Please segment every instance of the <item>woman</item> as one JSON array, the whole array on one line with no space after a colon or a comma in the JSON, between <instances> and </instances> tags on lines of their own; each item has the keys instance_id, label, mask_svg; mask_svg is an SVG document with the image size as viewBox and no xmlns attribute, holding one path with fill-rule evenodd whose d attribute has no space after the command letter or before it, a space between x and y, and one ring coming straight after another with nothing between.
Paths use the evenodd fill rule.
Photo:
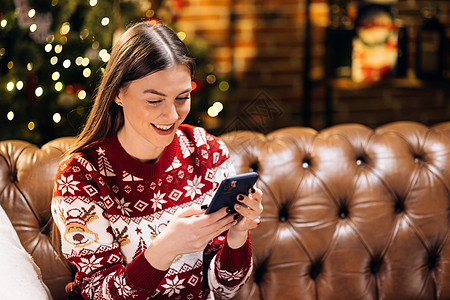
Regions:
<instances>
[{"instance_id":1,"label":"woman","mask_svg":"<svg viewBox=\"0 0 450 300\"><path fill-rule=\"evenodd\" d=\"M52 209L53 216L61 234L62 251L66 258L77 266L78 271L74 282L65 287L70 295L80 294L86 299L210 299L215 294L224 298L231 298L249 277L252 268L251 251L248 231L260 223L262 192L256 188L251 189L248 196L238 195L239 204L235 207L237 215L224 208L212 214L203 213L220 181L225 177L234 173L226 146L218 139L206 133L204 129L182 124L190 109L191 80L195 65L186 48L174 32L161 24L143 21L129 28L115 45L96 95L92 111L69 156L60 163L56 177Z\"/></svg>"}]
</instances>

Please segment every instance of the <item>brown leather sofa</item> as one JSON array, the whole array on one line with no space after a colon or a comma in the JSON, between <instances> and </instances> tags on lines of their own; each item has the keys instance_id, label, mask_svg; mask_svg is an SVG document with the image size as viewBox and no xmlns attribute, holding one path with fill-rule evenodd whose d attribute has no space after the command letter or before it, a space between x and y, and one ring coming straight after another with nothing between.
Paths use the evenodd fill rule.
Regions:
<instances>
[{"instance_id":1,"label":"brown leather sofa","mask_svg":"<svg viewBox=\"0 0 450 300\"><path fill-rule=\"evenodd\" d=\"M264 192L264 206L263 223L250 235L253 243L255 267L253 275L236 299L450 299L450 121L429 128L419 123L401 122L388 124L373 130L358 124L344 124L328 128L319 132L309 128L294 127L278 130L267 135L253 132L231 132L220 137L229 145L238 172L257 171L260 175L259 186ZM49 241L51 223L50 204L55 170L64 150L73 142L73 138L61 138L50 142L40 148L22 141L0 141L0 203L13 223L23 245L40 267L45 281L55 299L65 299L64 286L73 278L75 270L56 254Z\"/></svg>"}]
</instances>

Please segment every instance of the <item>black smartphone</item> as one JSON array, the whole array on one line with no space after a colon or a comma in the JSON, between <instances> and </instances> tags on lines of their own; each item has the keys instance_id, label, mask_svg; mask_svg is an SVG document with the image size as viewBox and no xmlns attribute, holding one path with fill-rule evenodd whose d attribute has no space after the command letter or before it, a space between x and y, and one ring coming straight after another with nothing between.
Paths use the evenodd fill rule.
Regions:
<instances>
[{"instance_id":1,"label":"black smartphone","mask_svg":"<svg viewBox=\"0 0 450 300\"><path fill-rule=\"evenodd\" d=\"M238 202L237 195L241 194L248 195L249 189L254 186L259 176L256 172L251 172L249 173L239 174L239 175L227 177L222 181L217 190L208 208L205 213L208 214L212 213L224 207L229 207L232 213L235 213L234 206Z\"/></svg>"}]
</instances>

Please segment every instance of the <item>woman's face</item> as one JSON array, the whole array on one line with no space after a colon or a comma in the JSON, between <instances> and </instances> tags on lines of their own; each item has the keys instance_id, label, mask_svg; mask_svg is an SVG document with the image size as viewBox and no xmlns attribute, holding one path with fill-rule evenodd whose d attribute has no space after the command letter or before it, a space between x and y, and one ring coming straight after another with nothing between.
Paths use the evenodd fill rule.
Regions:
<instances>
[{"instance_id":1,"label":"woman's face","mask_svg":"<svg viewBox=\"0 0 450 300\"><path fill-rule=\"evenodd\" d=\"M158 158L166 146L171 143L178 127L185 119L190 110L191 74L189 68L183 65L176 65L176 66L156 72L131 82L125 87L120 89L115 101L119 105L123 106L124 118L124 124L118 133L118 138L123 148L132 156L142 161L152 160Z\"/></svg>"}]
</instances>

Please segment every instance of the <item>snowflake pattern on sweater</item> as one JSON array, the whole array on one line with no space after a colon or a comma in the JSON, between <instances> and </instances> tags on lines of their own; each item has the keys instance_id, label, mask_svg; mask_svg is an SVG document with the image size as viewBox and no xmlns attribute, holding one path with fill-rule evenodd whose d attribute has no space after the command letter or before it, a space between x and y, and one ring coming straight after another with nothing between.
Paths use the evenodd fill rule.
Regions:
<instances>
[{"instance_id":1,"label":"snowflake pattern on sweater","mask_svg":"<svg viewBox=\"0 0 450 300\"><path fill-rule=\"evenodd\" d=\"M145 250L166 227L178 210L196 204L201 205L209 203L221 180L225 177L234 173L228 150L223 142L207 133L204 129L182 124L177 131L174 140L164 151L156 164L144 164L134 159L126 153L115 136L96 143L88 150L70 155L61 162L56 175L52 209L52 213L61 234L62 250L65 257L77 266L78 272L72 286L73 290L79 290L86 299L210 299L211 291L223 298L232 298L249 277L252 267L250 240L240 249L232 249L227 246L225 234L212 240L203 252L179 255L168 270L162 271L153 268L144 257Z\"/></svg>"}]
</instances>

